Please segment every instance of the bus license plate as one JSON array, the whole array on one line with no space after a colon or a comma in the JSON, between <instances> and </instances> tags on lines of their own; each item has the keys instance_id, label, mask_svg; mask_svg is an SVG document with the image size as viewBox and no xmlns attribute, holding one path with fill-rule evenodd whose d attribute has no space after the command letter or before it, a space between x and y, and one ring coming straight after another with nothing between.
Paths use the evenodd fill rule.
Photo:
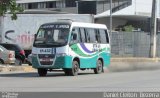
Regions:
<instances>
[{"instance_id":1,"label":"bus license plate","mask_svg":"<svg viewBox=\"0 0 160 98\"><path fill-rule=\"evenodd\" d=\"M41 59L40 60L40 61L45 62L47 62L51 61L50 58L43 58Z\"/></svg>"}]
</instances>

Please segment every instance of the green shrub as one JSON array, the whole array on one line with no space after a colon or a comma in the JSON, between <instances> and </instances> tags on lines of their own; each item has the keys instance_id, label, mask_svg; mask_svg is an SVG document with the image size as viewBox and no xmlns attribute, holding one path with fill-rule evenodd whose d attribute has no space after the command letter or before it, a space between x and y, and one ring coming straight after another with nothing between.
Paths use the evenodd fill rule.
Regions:
<instances>
[{"instance_id":1,"label":"green shrub","mask_svg":"<svg viewBox=\"0 0 160 98\"><path fill-rule=\"evenodd\" d=\"M126 25L128 26L124 26L124 31L128 32L132 32L134 29L135 28L131 25Z\"/></svg>"}]
</instances>

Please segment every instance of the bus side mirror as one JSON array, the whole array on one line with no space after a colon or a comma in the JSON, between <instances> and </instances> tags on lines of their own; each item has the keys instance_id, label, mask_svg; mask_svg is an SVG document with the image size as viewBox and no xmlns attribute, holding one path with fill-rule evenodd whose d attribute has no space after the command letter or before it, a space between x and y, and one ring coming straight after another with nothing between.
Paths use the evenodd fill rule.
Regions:
<instances>
[{"instance_id":1,"label":"bus side mirror","mask_svg":"<svg viewBox=\"0 0 160 98\"><path fill-rule=\"evenodd\" d=\"M37 34L34 34L34 39L36 39Z\"/></svg>"}]
</instances>

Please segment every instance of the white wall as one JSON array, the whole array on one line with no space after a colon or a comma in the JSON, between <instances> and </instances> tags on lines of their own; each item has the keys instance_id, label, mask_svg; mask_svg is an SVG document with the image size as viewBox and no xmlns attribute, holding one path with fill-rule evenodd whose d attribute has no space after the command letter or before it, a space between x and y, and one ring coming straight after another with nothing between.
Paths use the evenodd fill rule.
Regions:
<instances>
[{"instance_id":1,"label":"white wall","mask_svg":"<svg viewBox=\"0 0 160 98\"><path fill-rule=\"evenodd\" d=\"M152 1L154 0L133 0L132 3L133 5L131 6L134 6L135 10L135 14L137 15L150 16L151 16L152 8ZM157 15L160 16L160 6L159 8L160 4L160 1L158 0L157 1Z\"/></svg>"},{"instance_id":2,"label":"white wall","mask_svg":"<svg viewBox=\"0 0 160 98\"><path fill-rule=\"evenodd\" d=\"M157 12L159 18L160 16L160 0L157 0L157 8L158 14Z\"/></svg>"}]
</instances>

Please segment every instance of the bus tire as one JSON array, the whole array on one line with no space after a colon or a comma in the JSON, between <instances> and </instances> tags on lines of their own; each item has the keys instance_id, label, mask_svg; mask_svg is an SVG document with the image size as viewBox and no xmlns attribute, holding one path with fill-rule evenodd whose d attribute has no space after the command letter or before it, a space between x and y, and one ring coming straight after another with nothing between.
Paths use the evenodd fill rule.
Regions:
<instances>
[{"instance_id":1,"label":"bus tire","mask_svg":"<svg viewBox=\"0 0 160 98\"><path fill-rule=\"evenodd\" d=\"M103 72L103 64L101 60L98 60L97 63L96 68L94 68L94 72L95 74L99 74Z\"/></svg>"},{"instance_id":2,"label":"bus tire","mask_svg":"<svg viewBox=\"0 0 160 98\"><path fill-rule=\"evenodd\" d=\"M46 76L47 72L47 70L42 68L39 68L38 71L39 76Z\"/></svg>"},{"instance_id":3,"label":"bus tire","mask_svg":"<svg viewBox=\"0 0 160 98\"><path fill-rule=\"evenodd\" d=\"M73 61L72 64L72 69L70 69L70 75L73 76L77 76L79 71L79 63L77 61Z\"/></svg>"}]
</instances>

